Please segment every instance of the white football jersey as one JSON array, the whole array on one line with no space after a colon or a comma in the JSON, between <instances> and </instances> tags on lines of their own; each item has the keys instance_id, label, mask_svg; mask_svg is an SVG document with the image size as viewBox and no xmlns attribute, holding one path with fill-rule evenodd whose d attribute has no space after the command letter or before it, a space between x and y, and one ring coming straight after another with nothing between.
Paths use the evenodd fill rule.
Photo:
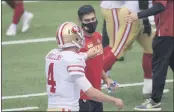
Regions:
<instances>
[{"instance_id":1,"label":"white football jersey","mask_svg":"<svg viewBox=\"0 0 174 112\"><path fill-rule=\"evenodd\" d=\"M109 1L105 0L107 1L103 0L102 2L101 0L100 6L101 8L110 9L117 8L121 8L123 6L124 2L124 1L119 0L121 1Z\"/></svg>"},{"instance_id":2,"label":"white football jersey","mask_svg":"<svg viewBox=\"0 0 174 112\"><path fill-rule=\"evenodd\" d=\"M79 87L75 81L72 76L79 75L85 75L84 70L85 66L86 66L85 62L84 57L80 55L77 53L70 51L61 51L57 49L53 49L47 54L46 59L46 64L45 69L47 81L48 103L48 108L64 108L69 109L72 111L78 111L79 109L79 103L78 103L80 96L80 92L81 88Z\"/></svg>"},{"instance_id":3,"label":"white football jersey","mask_svg":"<svg viewBox=\"0 0 174 112\"><path fill-rule=\"evenodd\" d=\"M139 7L139 3L138 0L133 1L129 1L125 0L125 1L123 6L134 12L140 12L141 11ZM149 6L147 7L151 7L152 5L152 0L149 0Z\"/></svg>"}]
</instances>

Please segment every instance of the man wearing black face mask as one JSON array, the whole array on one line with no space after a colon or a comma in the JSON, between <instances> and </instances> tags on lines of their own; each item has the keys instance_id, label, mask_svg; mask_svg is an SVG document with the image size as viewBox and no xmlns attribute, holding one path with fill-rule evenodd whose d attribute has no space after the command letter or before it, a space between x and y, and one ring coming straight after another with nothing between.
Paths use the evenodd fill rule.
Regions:
<instances>
[{"instance_id":1,"label":"man wearing black face mask","mask_svg":"<svg viewBox=\"0 0 174 112\"><path fill-rule=\"evenodd\" d=\"M90 35L93 34L95 31L98 23L98 21L96 20L96 17L94 17L92 19L90 19L92 16L94 16L94 13L93 14L91 13L91 15L89 16L89 18L87 18L82 21L81 21L82 27L85 32L85 33ZM91 16L91 17L90 17ZM79 19L80 19L80 18Z\"/></svg>"},{"instance_id":2,"label":"man wearing black face mask","mask_svg":"<svg viewBox=\"0 0 174 112\"><path fill-rule=\"evenodd\" d=\"M78 15L79 21L84 32L85 40L85 48L81 49L81 53L82 52L86 51L95 46L99 47L97 48L102 48L102 38L100 33L96 32L95 33L97 26L98 23L96 18L95 11L92 6L88 5L83 5L85 6L80 7L78 11ZM99 90L101 90L101 79L105 80L104 81L108 86L109 87L112 82L113 84L113 80L110 79L106 74L103 69L103 57L104 55L105 54L101 53L96 56L92 58L87 60L86 63L85 73L87 78L93 86L95 88ZM99 112L103 111L103 105L101 102L97 102L92 100L88 97L87 98L86 94L81 91L81 96L79 101L80 107L80 111L94 112L99 111ZM120 98L118 101L121 102Z\"/></svg>"}]
</instances>

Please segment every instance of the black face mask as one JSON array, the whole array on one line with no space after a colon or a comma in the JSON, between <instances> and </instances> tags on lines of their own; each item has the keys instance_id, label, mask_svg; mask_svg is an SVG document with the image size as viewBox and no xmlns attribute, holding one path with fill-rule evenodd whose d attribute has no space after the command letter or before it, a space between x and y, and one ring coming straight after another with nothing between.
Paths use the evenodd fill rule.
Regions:
<instances>
[{"instance_id":1,"label":"black face mask","mask_svg":"<svg viewBox=\"0 0 174 112\"><path fill-rule=\"evenodd\" d=\"M98 21L96 20L97 21L86 24L82 23L82 27L86 32L90 33L94 33L96 30L96 26L97 28ZM87 27L88 29L87 30L83 27Z\"/></svg>"}]
</instances>

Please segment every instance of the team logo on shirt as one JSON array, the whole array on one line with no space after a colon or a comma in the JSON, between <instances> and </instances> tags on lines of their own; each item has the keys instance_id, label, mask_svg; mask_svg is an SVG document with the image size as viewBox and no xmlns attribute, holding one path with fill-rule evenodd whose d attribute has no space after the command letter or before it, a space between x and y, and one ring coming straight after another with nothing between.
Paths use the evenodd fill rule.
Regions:
<instances>
[{"instance_id":1,"label":"team logo on shirt","mask_svg":"<svg viewBox=\"0 0 174 112\"><path fill-rule=\"evenodd\" d=\"M88 49L89 49L93 47L93 43L90 43L87 45Z\"/></svg>"}]
</instances>

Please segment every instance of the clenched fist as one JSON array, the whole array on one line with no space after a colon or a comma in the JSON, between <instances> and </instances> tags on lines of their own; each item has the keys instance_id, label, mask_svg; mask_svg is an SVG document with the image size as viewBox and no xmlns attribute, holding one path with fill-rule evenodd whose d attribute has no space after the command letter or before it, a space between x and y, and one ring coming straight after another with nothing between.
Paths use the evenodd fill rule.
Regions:
<instances>
[{"instance_id":1,"label":"clenched fist","mask_svg":"<svg viewBox=\"0 0 174 112\"><path fill-rule=\"evenodd\" d=\"M116 98L114 103L118 108L119 110L123 108L124 106L124 104L122 100L118 98Z\"/></svg>"}]
</instances>

